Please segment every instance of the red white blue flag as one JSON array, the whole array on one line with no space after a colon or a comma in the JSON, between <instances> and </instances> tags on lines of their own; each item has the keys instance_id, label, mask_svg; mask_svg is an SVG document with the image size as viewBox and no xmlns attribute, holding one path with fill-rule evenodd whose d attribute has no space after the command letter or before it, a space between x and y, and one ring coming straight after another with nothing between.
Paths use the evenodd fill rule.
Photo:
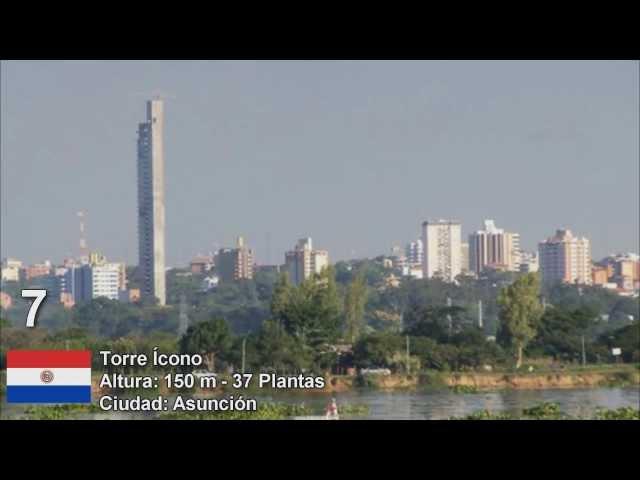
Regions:
<instances>
[{"instance_id":1,"label":"red white blue flag","mask_svg":"<svg viewBox=\"0 0 640 480\"><path fill-rule=\"evenodd\" d=\"M91 403L91 352L87 350L9 350L7 354L7 403Z\"/></svg>"}]
</instances>

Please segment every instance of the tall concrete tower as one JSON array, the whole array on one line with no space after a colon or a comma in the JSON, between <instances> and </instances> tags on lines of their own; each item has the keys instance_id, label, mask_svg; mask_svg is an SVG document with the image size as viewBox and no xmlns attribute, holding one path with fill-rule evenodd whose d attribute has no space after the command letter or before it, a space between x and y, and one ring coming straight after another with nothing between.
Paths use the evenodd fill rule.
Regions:
<instances>
[{"instance_id":1,"label":"tall concrete tower","mask_svg":"<svg viewBox=\"0 0 640 480\"><path fill-rule=\"evenodd\" d=\"M157 298L159 305L165 305L166 301L165 280L165 215L164 182L163 125L163 100L155 99L147 102L146 121L139 124L138 131L138 226L139 248L139 266L142 277L142 296L149 299Z\"/></svg>"}]
</instances>

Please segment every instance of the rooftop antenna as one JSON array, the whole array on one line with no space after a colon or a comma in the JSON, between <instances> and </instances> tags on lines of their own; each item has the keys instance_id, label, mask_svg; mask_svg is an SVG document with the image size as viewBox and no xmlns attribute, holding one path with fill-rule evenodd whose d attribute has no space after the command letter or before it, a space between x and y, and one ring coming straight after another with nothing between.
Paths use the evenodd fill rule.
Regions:
<instances>
[{"instance_id":1,"label":"rooftop antenna","mask_svg":"<svg viewBox=\"0 0 640 480\"><path fill-rule=\"evenodd\" d=\"M152 90L144 92L134 92L130 95L137 97L151 98L155 100L161 100L168 99L175 100L176 96L168 92L157 89Z\"/></svg>"}]
</instances>

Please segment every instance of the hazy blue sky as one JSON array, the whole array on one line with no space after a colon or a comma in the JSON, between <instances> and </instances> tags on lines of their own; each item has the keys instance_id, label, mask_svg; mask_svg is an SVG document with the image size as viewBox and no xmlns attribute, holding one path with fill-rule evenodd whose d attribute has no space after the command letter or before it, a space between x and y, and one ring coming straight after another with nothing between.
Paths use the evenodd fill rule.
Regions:
<instances>
[{"instance_id":1,"label":"hazy blue sky","mask_svg":"<svg viewBox=\"0 0 640 480\"><path fill-rule=\"evenodd\" d=\"M392 244L403 244L419 236L421 221L430 218L455 218L462 222L464 236L480 227L484 218L494 218L498 226L520 233L524 248L532 249L557 228L566 227L591 238L595 258L616 251L639 251L639 71L637 62L542 62L268 61L246 62L31 61L2 63L1 254L32 262L48 258L57 263L65 256L78 253L78 209L86 209L89 247L103 251L111 259L137 263L136 172L136 130L145 113L145 101L156 89L167 93L165 132L167 251L168 265L185 264L194 254L232 243L240 233L255 250L260 263L267 261L267 231L271 238L270 261L283 262L283 253L301 236L312 236L316 247L328 249L332 260L388 253Z\"/></svg>"}]
</instances>

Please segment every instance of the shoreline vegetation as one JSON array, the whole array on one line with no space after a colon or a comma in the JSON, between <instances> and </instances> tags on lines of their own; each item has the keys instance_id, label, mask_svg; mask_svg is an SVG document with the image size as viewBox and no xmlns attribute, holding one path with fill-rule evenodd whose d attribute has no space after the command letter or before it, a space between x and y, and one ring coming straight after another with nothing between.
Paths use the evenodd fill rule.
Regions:
<instances>
[{"instance_id":1,"label":"shoreline vegetation","mask_svg":"<svg viewBox=\"0 0 640 480\"><path fill-rule=\"evenodd\" d=\"M549 402L543 402L528 408L526 408L517 413L503 412L492 412L488 410L483 410L477 411L469 415L461 417L452 417L448 420L640 420L640 410L629 407L623 407L615 409L609 409L598 407L590 416L572 416L563 412L558 404Z\"/></svg>"},{"instance_id":2,"label":"shoreline vegetation","mask_svg":"<svg viewBox=\"0 0 640 480\"><path fill-rule=\"evenodd\" d=\"M476 391L486 391L512 389L545 389L568 388L626 387L640 384L640 365L603 365L563 370L538 370L518 372L428 372L415 375L400 375L353 377L349 380L344 377L333 377L337 380L328 382L338 391L364 386L386 390L407 389L426 387L447 387L456 393L472 393Z\"/></svg>"},{"instance_id":3,"label":"shoreline vegetation","mask_svg":"<svg viewBox=\"0 0 640 480\"><path fill-rule=\"evenodd\" d=\"M570 415L562 411L559 403L543 402L524 409L518 412L479 410L463 417L449 417L448 420L608 420L640 420L640 409L635 409L631 407L622 407L615 409L610 409L598 407L591 413L587 415ZM319 416L323 413L303 403L291 404L275 402L268 402L260 405L256 411L248 412L235 412L231 411L223 412L169 412L161 414L155 418L162 420L290 420L295 417L314 416ZM104 413L95 405L84 405L30 406L24 412L21 418L27 420L71 420L78 419L83 415ZM368 405L362 404L346 404L341 407L341 418L349 420L362 419L368 415L369 411Z\"/></svg>"},{"instance_id":4,"label":"shoreline vegetation","mask_svg":"<svg viewBox=\"0 0 640 480\"><path fill-rule=\"evenodd\" d=\"M460 372L426 371L414 375L397 373L388 375L326 375L324 388L296 391L300 396L337 393L360 389L373 389L390 391L420 389L424 388L443 389L447 388L456 393L471 393L510 389L538 389L624 387L640 385L640 365L616 364L567 368L562 370L544 369L536 369L532 371ZM219 386L214 390L203 390L196 388L181 392L205 396L221 395L234 389ZM277 390L266 388L249 387L241 392L248 394L281 392L292 393L284 389ZM138 389L126 391L133 394L158 393L166 394L173 392L163 386L156 389ZM93 374L93 390L96 395L107 393L110 389L100 389L99 385L102 374Z\"/></svg>"},{"instance_id":5,"label":"shoreline vegetation","mask_svg":"<svg viewBox=\"0 0 640 480\"><path fill-rule=\"evenodd\" d=\"M148 417L164 420L283 420L321 414L304 400L305 396L316 394L326 395L360 389L375 389L383 391L394 391L428 389L448 389L451 393L464 395L509 389L530 389L626 387L640 385L640 365L621 365L578 367L563 372L547 371L521 372L442 372L434 371L411 375L393 374L389 375L341 376L327 377L327 386L324 390L298 393L302 400L285 402L274 400L259 402L257 411L250 412L216 411L208 412L168 412ZM572 416L562 412L558 404L544 402L518 412L479 410L461 417L450 417L449 420L640 420L640 410L630 407L611 409L599 407L587 415ZM28 406L19 417L28 420L64 420L83 419L89 416L108 417L110 412L103 412L97 404L87 405L58 405ZM340 405L341 419L364 419L370 413L369 405L360 403L345 403ZM145 396L171 393L163 389L127 391L127 396L136 394ZM251 395L259 392L268 396L276 392L270 389L248 389L246 394ZM189 395L203 396L203 392L196 389L180 392ZM93 380L95 387L99 382L100 374L94 374ZM100 395L108 393L97 389L94 395ZM214 395L221 395L226 392L219 388Z\"/></svg>"}]
</instances>

